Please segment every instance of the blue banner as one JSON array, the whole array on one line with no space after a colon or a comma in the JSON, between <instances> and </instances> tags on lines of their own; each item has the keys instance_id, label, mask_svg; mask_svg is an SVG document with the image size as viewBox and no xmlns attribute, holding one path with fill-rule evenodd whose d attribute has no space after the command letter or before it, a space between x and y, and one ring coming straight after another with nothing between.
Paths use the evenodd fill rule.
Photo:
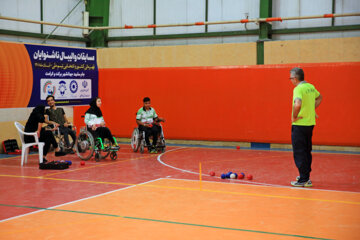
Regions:
<instances>
[{"instance_id":1,"label":"blue banner","mask_svg":"<svg viewBox=\"0 0 360 240\"><path fill-rule=\"evenodd\" d=\"M40 104L47 105L45 100L48 95L54 95L57 105L85 105L89 103L91 99L98 96L98 71L96 57L96 50L47 46L24 44L27 50L31 61L33 72L33 90L28 107L33 107Z\"/></svg>"}]
</instances>

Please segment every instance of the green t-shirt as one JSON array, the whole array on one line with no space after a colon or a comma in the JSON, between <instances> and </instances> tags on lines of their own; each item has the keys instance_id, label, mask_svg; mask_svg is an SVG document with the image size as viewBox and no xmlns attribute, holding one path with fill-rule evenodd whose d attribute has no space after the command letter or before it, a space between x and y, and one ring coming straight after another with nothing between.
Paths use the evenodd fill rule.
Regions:
<instances>
[{"instance_id":1,"label":"green t-shirt","mask_svg":"<svg viewBox=\"0 0 360 240\"><path fill-rule=\"evenodd\" d=\"M136 119L139 120L144 123L153 123L154 118L156 118L159 116L156 113L154 108L150 108L149 110L145 111L145 110L143 107L139 109L136 116Z\"/></svg>"},{"instance_id":2,"label":"green t-shirt","mask_svg":"<svg viewBox=\"0 0 360 240\"><path fill-rule=\"evenodd\" d=\"M52 121L53 121L63 126L65 122L65 118L64 117L65 113L63 109L63 108L58 107L54 110L55 109L47 109L45 115L46 113L49 117L49 120Z\"/></svg>"},{"instance_id":3,"label":"green t-shirt","mask_svg":"<svg viewBox=\"0 0 360 240\"><path fill-rule=\"evenodd\" d=\"M315 100L320 94L315 88L312 84L302 81L294 88L293 93L293 106L296 99L300 99L302 104L301 103L301 108L298 117L302 117L302 119L296 120L298 121L292 123L292 125L309 126L315 125L316 124L315 117Z\"/></svg>"}]
</instances>

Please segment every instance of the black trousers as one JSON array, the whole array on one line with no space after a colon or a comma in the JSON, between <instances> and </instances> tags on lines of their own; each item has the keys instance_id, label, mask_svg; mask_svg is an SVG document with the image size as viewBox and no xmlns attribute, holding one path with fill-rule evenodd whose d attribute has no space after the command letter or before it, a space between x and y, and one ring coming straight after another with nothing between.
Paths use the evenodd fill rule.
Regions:
<instances>
[{"instance_id":1,"label":"black trousers","mask_svg":"<svg viewBox=\"0 0 360 240\"><path fill-rule=\"evenodd\" d=\"M64 136L65 143L67 147L68 147L72 146L70 145L69 136L70 135L74 143L76 139L76 134L73 130L68 127L62 126L59 127L60 133L61 134L65 135Z\"/></svg>"},{"instance_id":2,"label":"black trousers","mask_svg":"<svg viewBox=\"0 0 360 240\"><path fill-rule=\"evenodd\" d=\"M97 138L100 137L103 141L105 137L106 138L110 140L113 145L115 143L111 132L108 127L99 127L94 131L90 128L88 128L88 131L95 137L93 138Z\"/></svg>"},{"instance_id":3,"label":"black trousers","mask_svg":"<svg viewBox=\"0 0 360 240\"><path fill-rule=\"evenodd\" d=\"M305 182L309 180L310 176L312 160L312 153L311 155L312 147L312 140L313 130L314 126L302 126L292 125L291 137L292 139L293 155L295 164L298 169L300 177L299 182Z\"/></svg>"},{"instance_id":4,"label":"black trousers","mask_svg":"<svg viewBox=\"0 0 360 240\"><path fill-rule=\"evenodd\" d=\"M146 127L141 125L139 125L139 131L144 131L145 133L145 139L147 146L151 146L149 138L151 135L153 138L153 146L156 146L159 134L161 131L161 126L153 124L151 128L150 127Z\"/></svg>"},{"instance_id":5,"label":"black trousers","mask_svg":"<svg viewBox=\"0 0 360 240\"><path fill-rule=\"evenodd\" d=\"M43 151L43 155L46 156L49 150L51 145L53 145L54 149L58 147L58 143L57 143L55 138L52 132L43 128L42 127L40 134L39 141L45 143ZM28 143L35 142L35 140L33 136L29 136L25 135L24 139L25 143Z\"/></svg>"}]
</instances>

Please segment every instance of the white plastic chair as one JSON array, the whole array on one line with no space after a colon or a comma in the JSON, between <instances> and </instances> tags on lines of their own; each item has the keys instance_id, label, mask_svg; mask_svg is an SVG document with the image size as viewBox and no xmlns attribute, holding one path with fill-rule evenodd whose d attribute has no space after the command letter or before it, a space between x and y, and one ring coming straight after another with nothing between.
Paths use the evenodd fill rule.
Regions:
<instances>
[{"instance_id":1,"label":"white plastic chair","mask_svg":"<svg viewBox=\"0 0 360 240\"><path fill-rule=\"evenodd\" d=\"M37 137L37 132L33 132L29 133L30 132L24 132L24 126L18 122L15 122L14 124L18 131L22 144L21 164L22 167L25 161L26 164L27 162L28 155L29 151L29 148L32 146L38 145L39 157L39 163L42 163L43 161L43 148L45 144L44 142L39 142L38 135ZM35 142L29 143L25 143L24 139L24 135L27 135L32 136L35 138Z\"/></svg>"}]
</instances>

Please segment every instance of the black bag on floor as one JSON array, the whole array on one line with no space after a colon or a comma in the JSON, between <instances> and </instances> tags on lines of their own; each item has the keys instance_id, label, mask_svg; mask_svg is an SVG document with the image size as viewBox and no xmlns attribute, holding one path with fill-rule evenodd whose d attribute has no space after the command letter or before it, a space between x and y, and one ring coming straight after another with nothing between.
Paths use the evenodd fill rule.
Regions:
<instances>
[{"instance_id":1,"label":"black bag on floor","mask_svg":"<svg viewBox=\"0 0 360 240\"><path fill-rule=\"evenodd\" d=\"M61 170L69 168L69 164L68 162L52 161L50 162L44 163L40 163L39 165L39 169L50 169Z\"/></svg>"}]
</instances>

